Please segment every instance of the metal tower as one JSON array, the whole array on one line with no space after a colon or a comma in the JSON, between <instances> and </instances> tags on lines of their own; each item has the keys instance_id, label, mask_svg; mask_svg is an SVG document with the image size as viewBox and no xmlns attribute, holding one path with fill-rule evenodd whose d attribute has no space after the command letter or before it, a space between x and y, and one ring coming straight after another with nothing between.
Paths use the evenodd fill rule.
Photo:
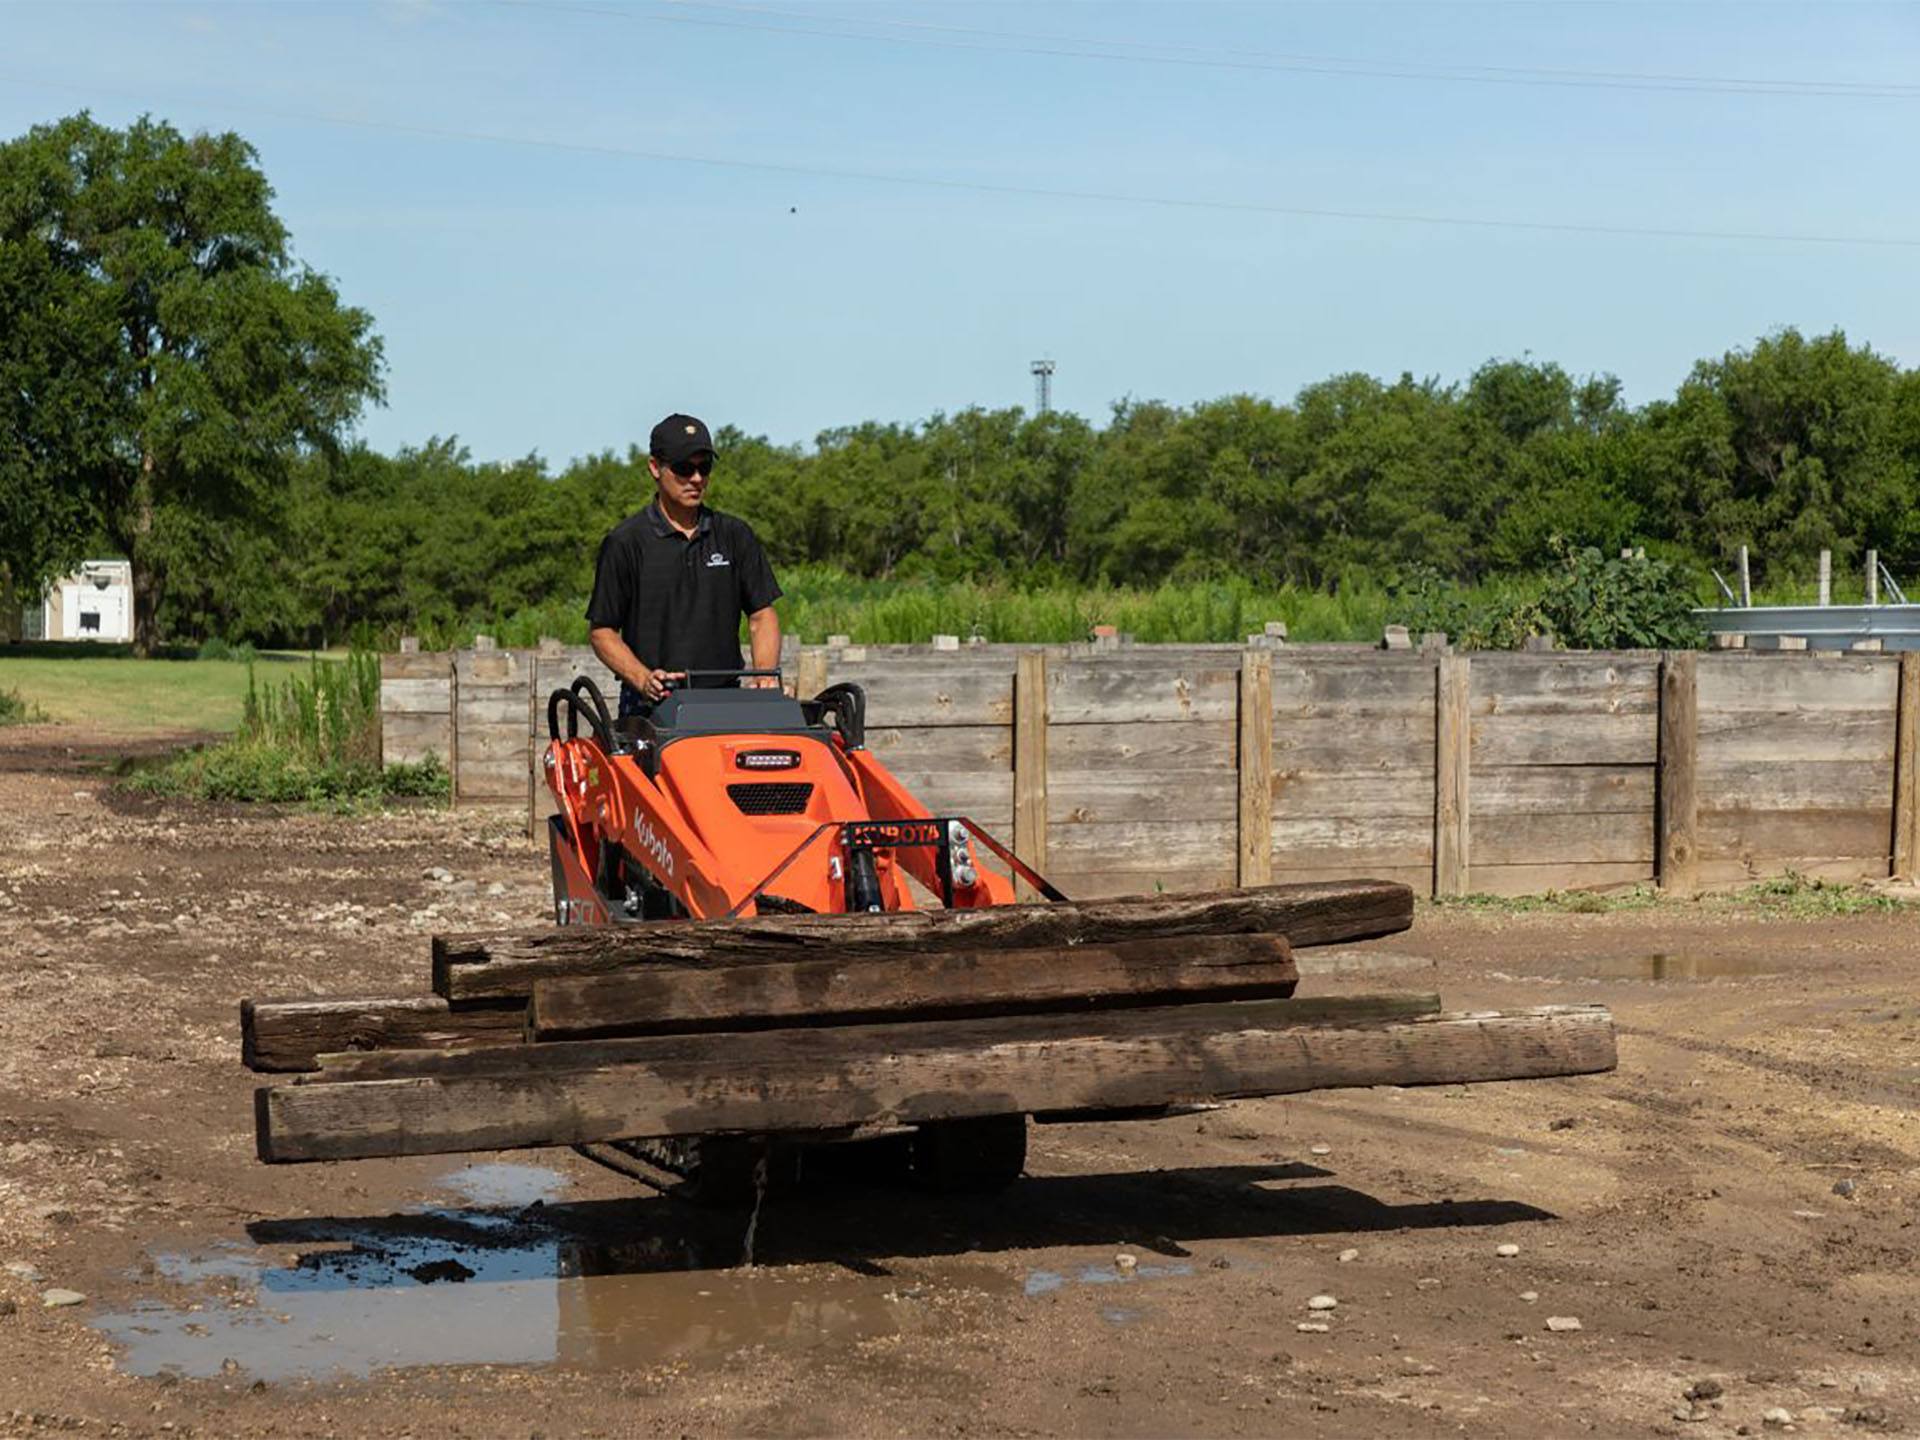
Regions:
<instances>
[{"instance_id":1,"label":"metal tower","mask_svg":"<svg viewBox=\"0 0 1920 1440\"><path fill-rule=\"evenodd\" d=\"M1055 369L1055 363L1050 359L1042 359L1031 362L1030 369L1035 378L1036 414L1049 414L1051 407L1051 378Z\"/></svg>"}]
</instances>

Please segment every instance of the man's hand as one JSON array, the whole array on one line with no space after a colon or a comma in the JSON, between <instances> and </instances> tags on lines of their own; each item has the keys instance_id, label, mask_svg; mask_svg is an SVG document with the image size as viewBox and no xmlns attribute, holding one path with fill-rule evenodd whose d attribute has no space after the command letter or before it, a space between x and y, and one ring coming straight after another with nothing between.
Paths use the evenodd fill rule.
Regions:
<instances>
[{"instance_id":1,"label":"man's hand","mask_svg":"<svg viewBox=\"0 0 1920 1440\"><path fill-rule=\"evenodd\" d=\"M642 666L643 677L636 686L648 700L656 702L664 698L670 685L686 681L685 672L673 672Z\"/></svg>"}]
</instances>

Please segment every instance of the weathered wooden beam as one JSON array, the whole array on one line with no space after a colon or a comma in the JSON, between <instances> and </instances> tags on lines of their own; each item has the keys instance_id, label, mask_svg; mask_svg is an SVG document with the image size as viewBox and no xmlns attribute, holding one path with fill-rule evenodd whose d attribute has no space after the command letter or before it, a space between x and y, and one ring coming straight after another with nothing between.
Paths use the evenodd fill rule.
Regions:
<instances>
[{"instance_id":1,"label":"weathered wooden beam","mask_svg":"<svg viewBox=\"0 0 1920 1440\"><path fill-rule=\"evenodd\" d=\"M1271 881L1274 844L1272 825L1273 799L1273 704L1272 653L1250 649L1243 653L1238 722L1238 821L1237 880L1241 886L1264 885Z\"/></svg>"},{"instance_id":2,"label":"weathered wooden beam","mask_svg":"<svg viewBox=\"0 0 1920 1440\"><path fill-rule=\"evenodd\" d=\"M1891 872L1895 878L1912 881L1920 872L1920 652L1908 651L1900 659L1894 770L1893 845Z\"/></svg>"},{"instance_id":3,"label":"weathered wooden beam","mask_svg":"<svg viewBox=\"0 0 1920 1440\"><path fill-rule=\"evenodd\" d=\"M1061 1016L527 1046L520 1050L417 1056L418 1073L402 1078L264 1087L255 1093L259 1157L273 1163L589 1143L628 1138L815 1130L884 1121L910 1123L993 1114L1118 1109L1358 1086L1477 1082L1598 1072L1615 1066L1614 1028L1605 1007L1557 1007L1503 1014L1441 1015L1366 1023L1286 1023L1303 1002L1277 1001ZM556 1051L616 1053L618 1061L579 1068L505 1069L500 1060L551 1060Z\"/></svg>"},{"instance_id":4,"label":"weathered wooden beam","mask_svg":"<svg viewBox=\"0 0 1920 1440\"><path fill-rule=\"evenodd\" d=\"M1471 661L1465 656L1443 655L1438 658L1436 680L1434 897L1456 897L1467 893L1470 871L1470 763L1471 753L1470 694Z\"/></svg>"},{"instance_id":5,"label":"weathered wooden beam","mask_svg":"<svg viewBox=\"0 0 1920 1440\"><path fill-rule=\"evenodd\" d=\"M835 1027L797 1026L759 1032L716 1032L553 1041L511 1048L463 1051L358 1051L320 1056L320 1073L295 1077L293 1084L325 1084L414 1078L551 1075L634 1063L637 1055L649 1063L671 1060L714 1060L734 1053L732 1040L752 1040L778 1054L806 1054L822 1059L912 1048L940 1036L963 1037L967 1043L986 1050L1008 1037L1017 1039L1032 1032L1099 1035L1123 1038L1140 1028L1138 1017L1180 1012L1188 1029L1233 1029L1257 1022L1272 1030L1310 1025L1351 1026L1437 1014L1441 1005L1437 993L1395 992L1285 1000L1184 1003L1175 1007L995 1017L975 1017Z\"/></svg>"},{"instance_id":6,"label":"weathered wooden beam","mask_svg":"<svg viewBox=\"0 0 1920 1440\"><path fill-rule=\"evenodd\" d=\"M1656 872L1660 888L1676 895L1691 894L1697 883L1698 851L1698 654L1688 651L1667 653L1661 663L1656 790Z\"/></svg>"},{"instance_id":7,"label":"weathered wooden beam","mask_svg":"<svg viewBox=\"0 0 1920 1440\"><path fill-rule=\"evenodd\" d=\"M439 996L241 1001L241 1022L244 1064L259 1072L289 1072L317 1070L319 1054L363 1050L450 1048L521 1043L525 1030L525 1006L514 1002L455 1011Z\"/></svg>"},{"instance_id":8,"label":"weathered wooden beam","mask_svg":"<svg viewBox=\"0 0 1920 1440\"><path fill-rule=\"evenodd\" d=\"M1337 943L1402 932L1412 924L1412 893L1406 885L1359 879L1183 895L1139 896L1076 903L1050 903L871 915L784 915L732 921L671 922L617 927L545 927L518 931L433 937L433 989L451 1001L527 998L538 980L567 975L602 973L659 959L791 961L808 954L847 960L923 952L1044 947L1257 932L1283 935L1295 946Z\"/></svg>"},{"instance_id":9,"label":"weathered wooden beam","mask_svg":"<svg viewBox=\"0 0 1920 1440\"><path fill-rule=\"evenodd\" d=\"M1298 976L1287 941L1281 936L1254 933L1034 949L997 949L882 957L849 962L818 956L783 964L682 962L631 967L609 974L553 978L535 983L527 1031L536 1040L778 1028L802 1024L845 1024L1163 1005L1180 1001L1285 998L1293 993Z\"/></svg>"},{"instance_id":10,"label":"weathered wooden beam","mask_svg":"<svg viewBox=\"0 0 1920 1440\"><path fill-rule=\"evenodd\" d=\"M1048 723L1047 657L1042 650L1024 650L1018 654L1013 699L1013 798L1014 852L1043 877L1048 867L1047 731ZM1016 894L1024 901L1036 899L1031 887L1016 877Z\"/></svg>"}]
</instances>

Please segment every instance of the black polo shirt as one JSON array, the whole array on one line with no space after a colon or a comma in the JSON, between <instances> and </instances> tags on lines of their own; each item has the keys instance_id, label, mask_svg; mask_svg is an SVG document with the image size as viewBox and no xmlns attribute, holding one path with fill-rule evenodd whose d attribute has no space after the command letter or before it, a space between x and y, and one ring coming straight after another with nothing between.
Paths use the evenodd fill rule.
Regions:
<instances>
[{"instance_id":1,"label":"black polo shirt","mask_svg":"<svg viewBox=\"0 0 1920 1440\"><path fill-rule=\"evenodd\" d=\"M596 564L595 582L586 614L590 627L618 629L627 645L649 667L673 671L741 669L739 629L742 618L772 604L782 593L760 544L747 522L702 506L693 536L686 536L669 524L656 502L617 525L602 543ZM641 696L623 683L622 713L629 713Z\"/></svg>"}]
</instances>

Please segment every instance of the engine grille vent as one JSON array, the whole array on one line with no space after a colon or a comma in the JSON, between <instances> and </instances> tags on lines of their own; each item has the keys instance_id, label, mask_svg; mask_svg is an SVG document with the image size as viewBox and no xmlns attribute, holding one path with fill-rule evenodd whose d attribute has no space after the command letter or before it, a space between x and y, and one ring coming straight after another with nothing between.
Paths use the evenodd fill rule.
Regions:
<instances>
[{"instance_id":1,"label":"engine grille vent","mask_svg":"<svg viewBox=\"0 0 1920 1440\"><path fill-rule=\"evenodd\" d=\"M805 812L814 785L810 782L729 783L727 791L741 813L752 816L801 814Z\"/></svg>"}]
</instances>

